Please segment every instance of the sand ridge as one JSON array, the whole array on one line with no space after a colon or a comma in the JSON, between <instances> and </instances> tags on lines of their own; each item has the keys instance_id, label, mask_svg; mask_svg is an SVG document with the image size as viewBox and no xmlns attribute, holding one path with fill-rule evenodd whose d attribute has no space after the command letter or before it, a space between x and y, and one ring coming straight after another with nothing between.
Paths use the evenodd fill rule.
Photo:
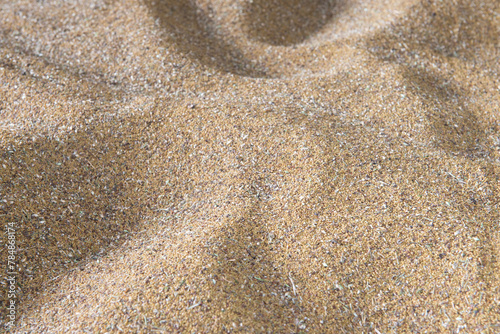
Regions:
<instances>
[{"instance_id":1,"label":"sand ridge","mask_svg":"<svg viewBox=\"0 0 500 334\"><path fill-rule=\"evenodd\" d=\"M499 210L500 144L497 1L279 1L204 0L180 1L17 1L1 4L0 85L1 105L0 222L16 222L19 276L17 322L10 332L55 333L249 332L298 333L498 332L500 328ZM2 323L4 327L7 296L2 291ZM2 247L1 258L6 259L7 247Z\"/></svg>"}]
</instances>

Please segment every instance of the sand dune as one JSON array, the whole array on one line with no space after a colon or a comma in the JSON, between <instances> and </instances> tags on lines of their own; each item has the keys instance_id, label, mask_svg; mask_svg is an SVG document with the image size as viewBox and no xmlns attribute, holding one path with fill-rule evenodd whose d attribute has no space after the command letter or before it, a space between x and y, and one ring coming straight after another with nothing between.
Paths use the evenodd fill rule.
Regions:
<instances>
[{"instance_id":1,"label":"sand dune","mask_svg":"<svg viewBox=\"0 0 500 334\"><path fill-rule=\"evenodd\" d=\"M500 241L499 220L500 154L499 1L451 1L190 0L94 1L17 0L0 4L0 218L4 231L0 251L2 272L1 327L13 333L226 333L417 333L500 332ZM9 273L8 240L15 240L14 276ZM15 313L6 308L15 302ZM15 316L14 327L7 315Z\"/></svg>"}]
</instances>

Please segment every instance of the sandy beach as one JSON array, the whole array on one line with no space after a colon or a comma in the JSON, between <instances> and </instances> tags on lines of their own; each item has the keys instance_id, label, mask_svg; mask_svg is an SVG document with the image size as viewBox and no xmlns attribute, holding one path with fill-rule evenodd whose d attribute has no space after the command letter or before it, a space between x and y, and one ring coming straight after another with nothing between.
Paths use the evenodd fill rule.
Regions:
<instances>
[{"instance_id":1,"label":"sandy beach","mask_svg":"<svg viewBox=\"0 0 500 334\"><path fill-rule=\"evenodd\" d=\"M0 2L0 229L0 289L0 332L19 333L500 333L500 2L496 0L72 0L15 0Z\"/></svg>"}]
</instances>

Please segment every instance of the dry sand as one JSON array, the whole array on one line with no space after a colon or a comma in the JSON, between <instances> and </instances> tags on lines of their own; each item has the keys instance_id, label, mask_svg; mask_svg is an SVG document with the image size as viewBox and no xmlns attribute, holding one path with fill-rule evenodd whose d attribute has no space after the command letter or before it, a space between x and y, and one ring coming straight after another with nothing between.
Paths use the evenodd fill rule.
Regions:
<instances>
[{"instance_id":1,"label":"dry sand","mask_svg":"<svg viewBox=\"0 0 500 334\"><path fill-rule=\"evenodd\" d=\"M0 3L0 219L2 231L15 222L17 296L14 333L237 333L500 333L500 63L499 0L337 0L91 0L13 0ZM7 235L2 233L0 256L2 274L1 327L8 330Z\"/></svg>"}]
</instances>

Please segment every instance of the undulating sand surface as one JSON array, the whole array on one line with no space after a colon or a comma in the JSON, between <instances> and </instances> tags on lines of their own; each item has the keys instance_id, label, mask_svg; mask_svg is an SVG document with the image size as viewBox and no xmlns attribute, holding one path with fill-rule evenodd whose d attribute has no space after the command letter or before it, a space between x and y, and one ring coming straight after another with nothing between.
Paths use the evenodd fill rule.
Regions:
<instances>
[{"instance_id":1,"label":"undulating sand surface","mask_svg":"<svg viewBox=\"0 0 500 334\"><path fill-rule=\"evenodd\" d=\"M1 329L15 333L500 333L500 1L494 0L70 0L7 0L0 2L0 117ZM8 244L15 245L14 257L9 258Z\"/></svg>"}]
</instances>

